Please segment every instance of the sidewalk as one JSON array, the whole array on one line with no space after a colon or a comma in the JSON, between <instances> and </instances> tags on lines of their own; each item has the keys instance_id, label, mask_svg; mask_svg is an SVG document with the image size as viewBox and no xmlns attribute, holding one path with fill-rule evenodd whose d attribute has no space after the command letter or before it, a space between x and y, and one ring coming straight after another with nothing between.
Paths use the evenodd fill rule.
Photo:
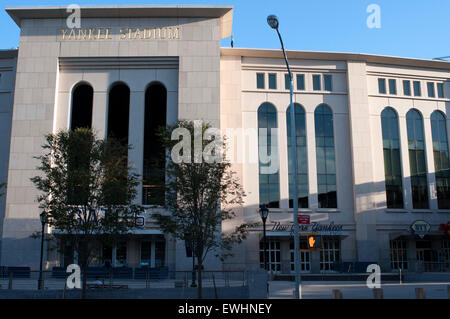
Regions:
<instances>
[{"instance_id":1,"label":"sidewalk","mask_svg":"<svg viewBox=\"0 0 450 319\"><path fill-rule=\"evenodd\" d=\"M340 289L344 299L373 299L373 291L367 287L365 283L359 282L307 282L302 284L302 299L331 299L333 289ZM383 289L384 299L415 299L415 288L425 288L427 299L448 299L447 286L450 285L450 282L429 282L413 283L409 282L404 284L394 283L381 284L381 288ZM293 298L294 282L288 281L269 281L269 299L289 299Z\"/></svg>"}]
</instances>

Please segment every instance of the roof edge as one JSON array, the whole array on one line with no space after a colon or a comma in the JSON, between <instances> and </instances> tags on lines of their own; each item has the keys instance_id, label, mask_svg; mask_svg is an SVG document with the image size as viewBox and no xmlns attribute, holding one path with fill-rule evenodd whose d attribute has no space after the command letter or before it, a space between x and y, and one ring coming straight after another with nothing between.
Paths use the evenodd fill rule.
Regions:
<instances>
[{"instance_id":1,"label":"roof edge","mask_svg":"<svg viewBox=\"0 0 450 319\"><path fill-rule=\"evenodd\" d=\"M18 56L18 49L10 49L4 50L6 49L0 49L0 58L4 59L7 58L17 58Z\"/></svg>"},{"instance_id":2,"label":"roof edge","mask_svg":"<svg viewBox=\"0 0 450 319\"><path fill-rule=\"evenodd\" d=\"M365 61L369 63L384 64L406 66L443 69L450 70L450 61L434 60L415 58L390 56L360 53L333 52L315 51L286 51L288 58L295 59L323 60L346 61ZM221 48L221 55L226 56L239 56L250 57L273 58L283 58L282 50L243 48Z\"/></svg>"},{"instance_id":3,"label":"roof edge","mask_svg":"<svg viewBox=\"0 0 450 319\"><path fill-rule=\"evenodd\" d=\"M81 6L81 16L88 18L141 18L150 17L209 18L220 18L221 34L222 38L230 36L232 24L233 6L191 5L121 5L99 6L91 6ZM22 7L6 7L5 10L18 26L21 27L21 23L23 19L59 19L68 17L67 6L26 6Z\"/></svg>"}]
</instances>

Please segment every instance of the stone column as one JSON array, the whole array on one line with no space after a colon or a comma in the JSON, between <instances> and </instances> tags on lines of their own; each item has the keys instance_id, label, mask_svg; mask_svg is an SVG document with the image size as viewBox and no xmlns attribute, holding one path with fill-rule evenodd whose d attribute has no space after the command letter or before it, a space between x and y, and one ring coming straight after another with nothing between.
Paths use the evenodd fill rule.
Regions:
<instances>
[{"instance_id":1,"label":"stone column","mask_svg":"<svg viewBox=\"0 0 450 319\"><path fill-rule=\"evenodd\" d=\"M376 208L374 195L376 195L374 182L373 152L371 127L367 119L371 118L368 100L366 65L364 61L347 61L348 73L348 97L351 151L353 180L354 206L354 210L356 226L356 236L358 256L359 261L378 261L378 242L376 236Z\"/></svg>"}]
</instances>

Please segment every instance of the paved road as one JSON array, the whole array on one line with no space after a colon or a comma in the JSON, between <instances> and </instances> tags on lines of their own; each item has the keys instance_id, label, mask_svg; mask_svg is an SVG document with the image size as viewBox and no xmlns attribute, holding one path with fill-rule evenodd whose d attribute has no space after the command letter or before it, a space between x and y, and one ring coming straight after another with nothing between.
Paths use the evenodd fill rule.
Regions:
<instances>
[{"instance_id":1,"label":"paved road","mask_svg":"<svg viewBox=\"0 0 450 319\"><path fill-rule=\"evenodd\" d=\"M326 299L331 298L333 289L340 289L344 299L373 299L373 291L367 287L365 283L357 282L305 282L302 286L302 299ZM387 283L381 285L385 299L415 299L415 287L425 288L427 299L448 299L447 288L450 284L450 282L430 283ZM280 281L271 281L269 285L270 299L288 299L293 298L294 282Z\"/></svg>"}]
</instances>

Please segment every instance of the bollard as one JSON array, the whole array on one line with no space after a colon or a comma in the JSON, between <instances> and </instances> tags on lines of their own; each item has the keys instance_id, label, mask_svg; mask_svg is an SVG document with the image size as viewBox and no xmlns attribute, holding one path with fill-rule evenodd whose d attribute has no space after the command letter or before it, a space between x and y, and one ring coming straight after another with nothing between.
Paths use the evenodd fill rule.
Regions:
<instances>
[{"instance_id":1,"label":"bollard","mask_svg":"<svg viewBox=\"0 0 450 319\"><path fill-rule=\"evenodd\" d=\"M11 290L12 290L13 286L13 275L11 271L9 274L9 276L8 289Z\"/></svg>"},{"instance_id":2,"label":"bollard","mask_svg":"<svg viewBox=\"0 0 450 319\"><path fill-rule=\"evenodd\" d=\"M447 288L448 299L450 299L450 285L448 285Z\"/></svg>"},{"instance_id":3,"label":"bollard","mask_svg":"<svg viewBox=\"0 0 450 319\"><path fill-rule=\"evenodd\" d=\"M67 282L65 282L63 290L62 299L65 299L66 294Z\"/></svg>"},{"instance_id":4,"label":"bollard","mask_svg":"<svg viewBox=\"0 0 450 319\"><path fill-rule=\"evenodd\" d=\"M335 299L341 299L343 298L342 291L338 289L333 289L332 292L332 298Z\"/></svg>"},{"instance_id":5,"label":"bollard","mask_svg":"<svg viewBox=\"0 0 450 319\"><path fill-rule=\"evenodd\" d=\"M415 291L416 299L426 299L425 288L415 288Z\"/></svg>"},{"instance_id":6,"label":"bollard","mask_svg":"<svg viewBox=\"0 0 450 319\"><path fill-rule=\"evenodd\" d=\"M374 299L383 299L383 290L380 288L374 288L373 291L373 295Z\"/></svg>"}]
</instances>

